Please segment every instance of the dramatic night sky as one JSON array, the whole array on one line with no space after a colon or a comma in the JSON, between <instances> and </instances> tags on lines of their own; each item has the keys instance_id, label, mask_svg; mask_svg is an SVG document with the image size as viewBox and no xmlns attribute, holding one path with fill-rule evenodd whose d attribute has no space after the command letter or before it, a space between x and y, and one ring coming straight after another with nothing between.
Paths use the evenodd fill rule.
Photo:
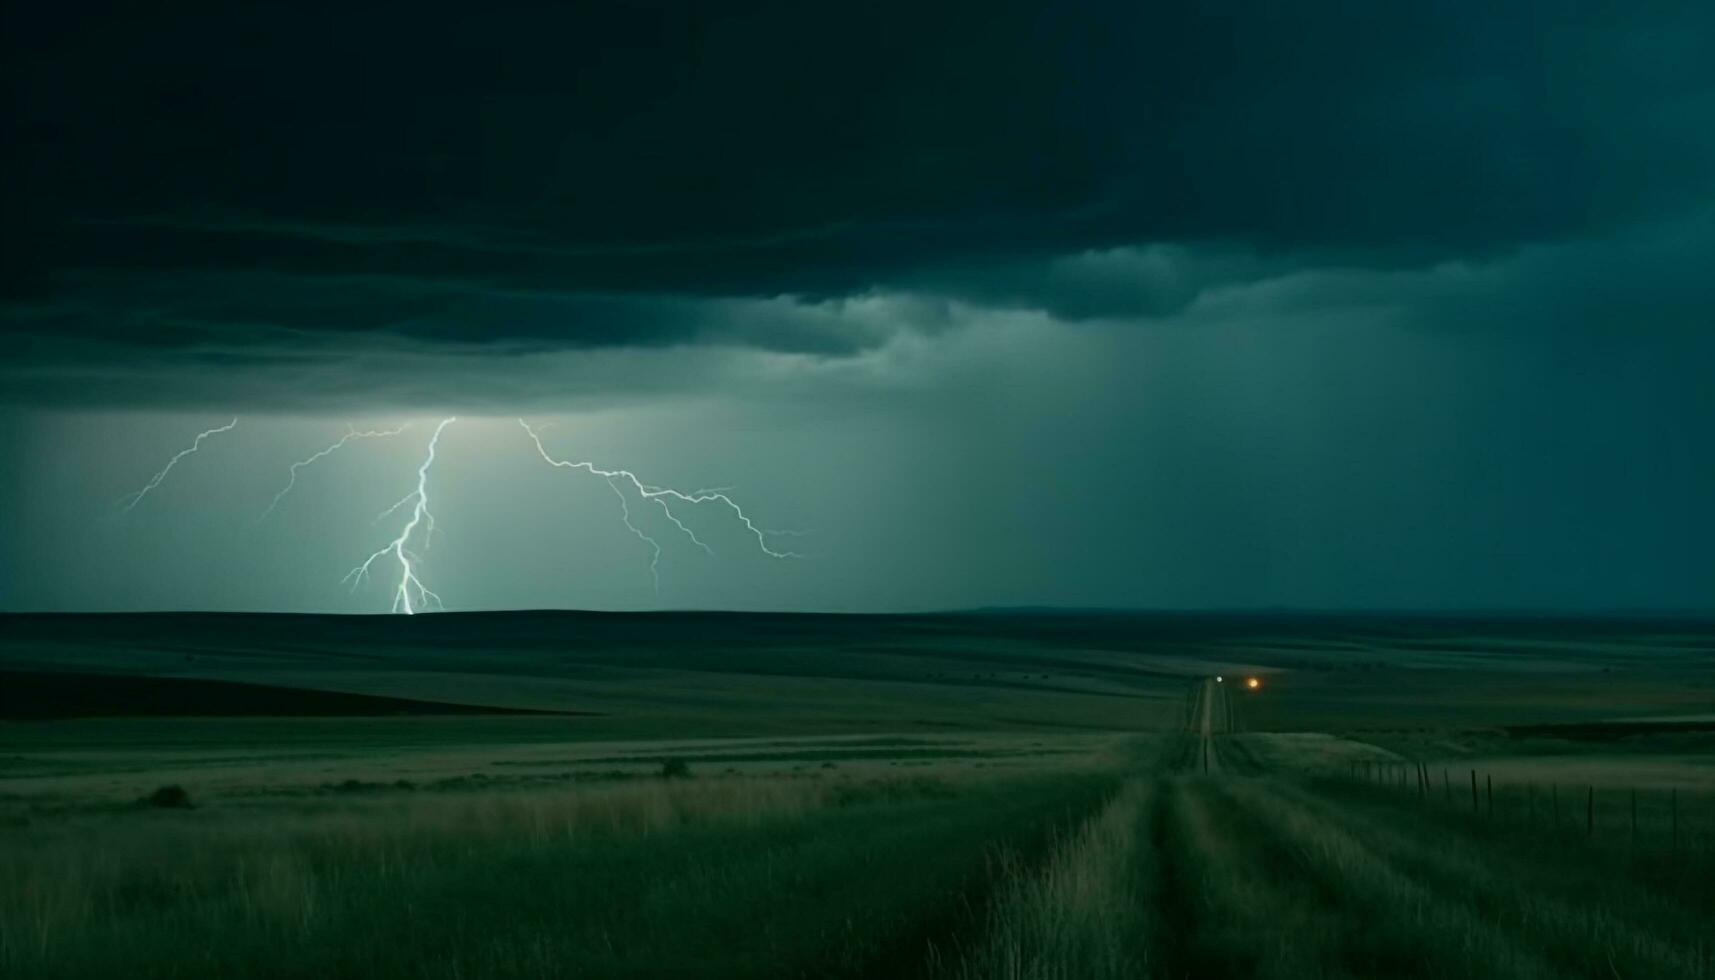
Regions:
<instances>
[{"instance_id":1,"label":"dramatic night sky","mask_svg":"<svg viewBox=\"0 0 1715 980\"><path fill-rule=\"evenodd\" d=\"M530 607L888 610L1000 605L1715 611L1715 6L1705 2L1352 4L732 3L465 5L9 4L0 15L5 134L0 292L0 609L213 609L387 611L393 570L350 593L340 576L399 532L407 512L375 516L411 489L436 420L452 414L427 483L438 528L415 568L451 609ZM770 559L718 503L674 510L715 552L707 555L633 492L629 510L662 548L659 595L650 588L648 545L626 528L601 478L548 468L515 419L544 423L548 449L686 490L726 486L761 526L812 532L773 542L805 557ZM350 424L406 432L352 443L300 472L292 494L260 520L291 464L332 443ZM120 505L198 433L238 416L128 512Z\"/></svg>"}]
</instances>

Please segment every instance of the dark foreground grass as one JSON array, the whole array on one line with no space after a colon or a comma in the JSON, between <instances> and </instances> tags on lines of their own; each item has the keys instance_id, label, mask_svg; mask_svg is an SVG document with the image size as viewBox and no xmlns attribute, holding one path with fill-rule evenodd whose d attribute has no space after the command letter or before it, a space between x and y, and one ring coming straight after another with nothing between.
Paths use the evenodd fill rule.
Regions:
<instances>
[{"instance_id":1,"label":"dark foreground grass","mask_svg":"<svg viewBox=\"0 0 1715 980\"><path fill-rule=\"evenodd\" d=\"M1708 629L1626 624L1084 616L901 617L542 616L393 621L220 618L12 622L0 666L195 673L229 681L304 672L304 684L543 707L601 707L595 717L101 718L14 724L0 735L0 977L849 977L1064 978L1715 978L1715 874L1707 832L1708 732L1686 729L1715 705ZM1450 769L1437 797L1353 780L1362 765L1422 759ZM1572 753L1625 752L1626 772L1652 772L1632 834L1630 798L1570 764ZM1065 740L1039 752L979 734L1178 731L1116 752L1110 736ZM1458 773L1498 756L1494 816L1472 813ZM797 764L823 778L709 777L725 762ZM1209 698L1200 673L1264 674L1260 692ZM858 778L860 760L934 766L930 779ZM197 809L137 807L137 795L182 780ZM1596 834L1582 834L1572 778L1596 787ZM1032 775L975 774L998 751ZM686 759L693 779L653 779L668 758ZM639 771L534 772L622 760ZM1072 766L1115 766L1115 776L1063 774ZM1644 728L1606 725L1617 715L1656 719Z\"/></svg>"},{"instance_id":2,"label":"dark foreground grass","mask_svg":"<svg viewBox=\"0 0 1715 980\"><path fill-rule=\"evenodd\" d=\"M986 937L956 972L959 977L1060 978L1374 978L1707 978L1715 975L1715 895L1706 856L1681 853L1674 865L1573 840L1528 840L1520 834L1422 810L1398 798L1331 781L1309 782L1273 775L1256 777L1169 776L1133 785L1055 850L1053 860L1007 885Z\"/></svg>"},{"instance_id":3,"label":"dark foreground grass","mask_svg":"<svg viewBox=\"0 0 1715 980\"><path fill-rule=\"evenodd\" d=\"M1597 944L1624 975L1704 975L1715 971L1715 853L1700 843L1671 848L1665 839L1603 834L1587 839L1581 826L1507 823L1462 810L1426 804L1364 785L1329 779L1293 791L1296 803L1315 807L1320 819L1342 823L1427 886L1456 894L1481 914L1536 932L1575 969L1586 948Z\"/></svg>"},{"instance_id":4,"label":"dark foreground grass","mask_svg":"<svg viewBox=\"0 0 1715 980\"><path fill-rule=\"evenodd\" d=\"M1114 757L1130 774L939 775L907 779L735 778L639 781L555 790L366 794L309 803L67 813L0 830L0 977L652 977L1263 978L1715 978L1715 865L1706 849L1669 850L1496 820L1346 778L1303 777L1236 765L1241 755L1221 748L1222 768L1206 776L1177 765L1179 744L1172 740Z\"/></svg>"},{"instance_id":5,"label":"dark foreground grass","mask_svg":"<svg viewBox=\"0 0 1715 980\"><path fill-rule=\"evenodd\" d=\"M32 826L8 840L0 892L0 975L22 977L564 977L908 976L958 949L962 937L975 933L1004 850L1029 865L1057 831L1095 810L1113 792L1113 780L1095 775L993 781L759 785L741 780L572 791L565 798L410 802L289 819L139 812L135 826L55 832ZM602 799L573 804L579 794Z\"/></svg>"},{"instance_id":6,"label":"dark foreground grass","mask_svg":"<svg viewBox=\"0 0 1715 980\"><path fill-rule=\"evenodd\" d=\"M1133 779L1097 813L1058 840L1049 859L1036 870L1021 861L1013 864L992 905L981 941L969 945L960 961L941 971L947 976L965 980L1012 978L1019 980L1120 980L1148 975L1150 932L1159 897L1152 888L1152 863L1145 852L1150 835L1138 832L1149 825L1150 791L1142 780Z\"/></svg>"}]
</instances>

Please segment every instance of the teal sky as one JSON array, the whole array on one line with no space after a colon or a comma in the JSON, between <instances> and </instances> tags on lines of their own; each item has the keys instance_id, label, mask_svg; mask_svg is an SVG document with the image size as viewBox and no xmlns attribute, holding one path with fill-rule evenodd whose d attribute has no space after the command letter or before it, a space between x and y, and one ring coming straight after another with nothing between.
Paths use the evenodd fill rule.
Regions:
<instances>
[{"instance_id":1,"label":"teal sky","mask_svg":"<svg viewBox=\"0 0 1715 980\"><path fill-rule=\"evenodd\" d=\"M387 611L385 585L341 586L346 571L397 536L409 513L375 516L411 490L434 421L455 414L427 483L438 533L412 566L450 610L537 607L912 610L994 605L1715 612L1715 8L1708 4L1048 4L1033 0L843 5L740 0L731 3L534 5L346 4L332 20L236 4L34 6L9 12L0 39L0 124L9 135L0 248L0 610L198 609ZM604 480L545 466L514 420L541 422L555 451L686 491L720 486L802 558L770 558L717 502L676 509L707 553L633 489L626 505L663 550L654 591L648 543L627 527ZM346 430L409 424L400 437L357 441L302 472L291 498L259 522L290 467ZM130 510L120 505L199 433L236 417Z\"/></svg>"},{"instance_id":2,"label":"teal sky","mask_svg":"<svg viewBox=\"0 0 1715 980\"><path fill-rule=\"evenodd\" d=\"M810 532L774 542L805 557L773 560L716 504L676 510L715 553L706 555L633 495L638 525L662 544L659 596L650 589L649 549L623 526L615 494L596 477L548 468L511 416L464 415L444 432L427 487L438 534L416 569L451 609L543 607L887 610L1025 604L1167 607L1709 609L1715 536L1704 505L1715 492L1715 469L1704 439L1715 408L1693 343L1592 342L1583 350L1419 332L1374 323L1071 327L1038 317L1028 324L981 325L896 351L859 371L800 364L734 395L718 383L605 408L528 405L550 451L686 490L724 486L761 526ZM348 417L362 429L411 424L400 436L356 441L305 469L275 512L259 520L291 464L338 439L347 419L283 413L241 415L237 429L210 437L129 513L117 506L199 431L228 421L205 412L40 412L9 415L9 457L31 465L11 472L3 601L7 609L248 609L385 612L396 565L384 559L376 581L350 593L339 579L403 527L404 512L378 522L375 515L410 491L437 416L415 408Z\"/></svg>"}]
</instances>

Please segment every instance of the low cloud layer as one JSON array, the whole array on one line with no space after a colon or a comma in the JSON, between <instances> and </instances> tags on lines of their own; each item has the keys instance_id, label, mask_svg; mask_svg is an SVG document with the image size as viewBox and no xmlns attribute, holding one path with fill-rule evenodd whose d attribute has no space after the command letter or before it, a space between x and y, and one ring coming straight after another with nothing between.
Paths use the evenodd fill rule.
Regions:
<instances>
[{"instance_id":1,"label":"low cloud layer","mask_svg":"<svg viewBox=\"0 0 1715 980\"><path fill-rule=\"evenodd\" d=\"M1135 5L819 5L500 7L473 12L347 7L334 21L248 6L12 12L5 36L9 147L0 330L13 353L0 375L8 401L27 403L67 376L118 381L57 392L58 400L201 402L227 382L195 375L394 358L414 372L439 357L452 385L473 361L583 350L719 347L841 359L946 323L939 306L1040 310L1066 320L1162 319L1210 302L1389 303L1432 329L1681 331L1707 319L1708 295L1695 272L1712 251L1707 218L1715 204L1715 14L1702 4L1581 6L1577 12L1525 3L1353 9L1347 4L1231 4L1165 12ZM313 401L313 378L290 388Z\"/></svg>"}]
</instances>

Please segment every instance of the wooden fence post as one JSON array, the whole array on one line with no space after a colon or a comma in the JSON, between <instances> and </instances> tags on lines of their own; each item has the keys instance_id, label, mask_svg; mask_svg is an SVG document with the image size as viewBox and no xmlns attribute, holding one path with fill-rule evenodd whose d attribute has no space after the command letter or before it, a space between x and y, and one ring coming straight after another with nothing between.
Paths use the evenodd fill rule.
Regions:
<instances>
[{"instance_id":1,"label":"wooden fence post","mask_svg":"<svg viewBox=\"0 0 1715 980\"><path fill-rule=\"evenodd\" d=\"M1450 776L1447 768L1445 766L1443 770L1444 792L1445 802L1450 807L1452 803L1450 781Z\"/></svg>"},{"instance_id":2,"label":"wooden fence post","mask_svg":"<svg viewBox=\"0 0 1715 980\"><path fill-rule=\"evenodd\" d=\"M1473 768L1470 772L1472 807L1475 814L1479 809L1477 781L1477 774Z\"/></svg>"}]
</instances>

